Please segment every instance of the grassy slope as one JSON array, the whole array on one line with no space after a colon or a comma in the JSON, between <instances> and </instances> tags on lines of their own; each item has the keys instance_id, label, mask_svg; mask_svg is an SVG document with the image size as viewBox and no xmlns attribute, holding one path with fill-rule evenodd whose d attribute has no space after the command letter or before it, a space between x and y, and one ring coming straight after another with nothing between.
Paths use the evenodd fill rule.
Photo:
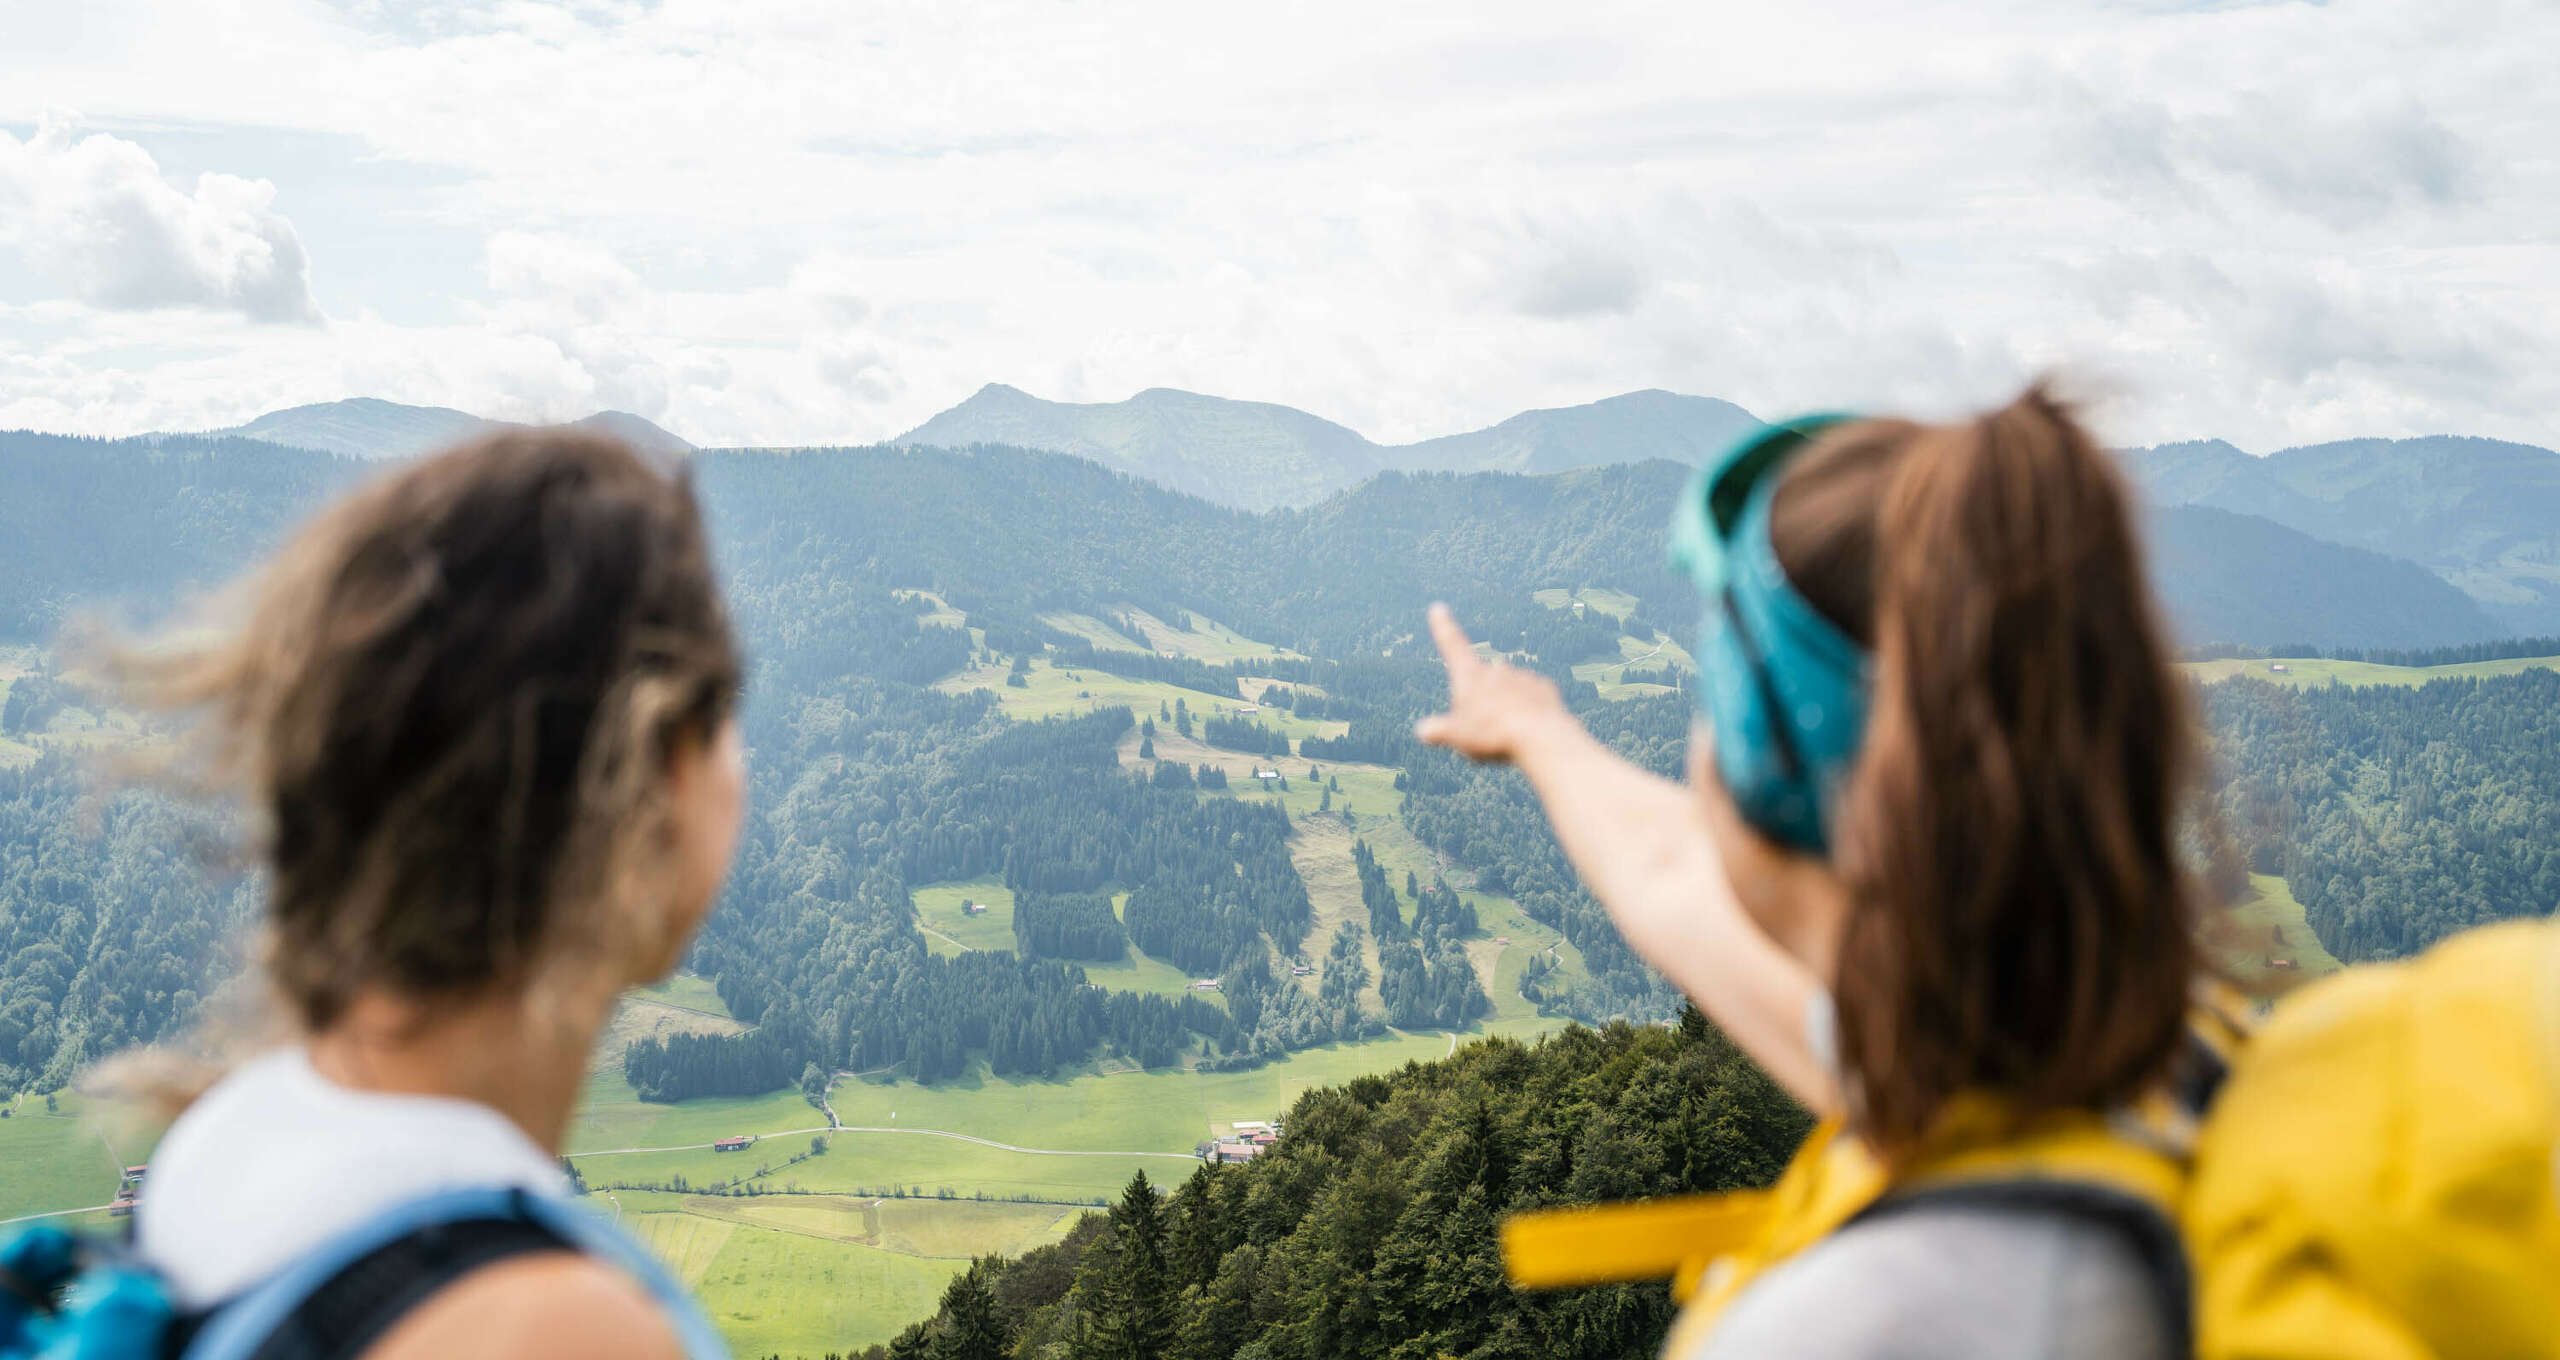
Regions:
<instances>
[{"instance_id":1,"label":"grassy slope","mask_svg":"<svg viewBox=\"0 0 2560 1360\"><path fill-rule=\"evenodd\" d=\"M931 1311L952 1274L966 1262L923 1258L802 1234L738 1226L732 1230L695 1284L697 1297L739 1355L817 1355L886 1340L908 1324Z\"/></svg>"},{"instance_id":2,"label":"grassy slope","mask_svg":"<svg viewBox=\"0 0 2560 1360\"><path fill-rule=\"evenodd\" d=\"M1129 706L1140 719L1154 717L1179 699L1197 716L1240 702L1157 681L1132 680L1089 667L1063 671L1042 658L1032 663L1025 688L1006 685L1009 660L995 661L965 669L936 683L935 688L954 693L983 688L992 692L1006 716L1025 721L1089 712L1107 706ZM1302 719L1287 712L1267 711L1257 715L1262 724L1296 740L1310 736L1337 737L1347 730L1347 722ZM1159 718L1160 729L1171 729Z\"/></svg>"},{"instance_id":3,"label":"grassy slope","mask_svg":"<svg viewBox=\"0 0 2560 1360\"><path fill-rule=\"evenodd\" d=\"M930 951L948 956L968 949L1011 950L1016 946L1013 931L1014 895L1000 880L989 878L924 885L912 894ZM1108 989L1174 997L1188 993L1191 978L1181 970L1131 946L1117 962L1076 961L1093 982ZM962 912L965 902L985 903L989 910L973 916ZM1206 999L1223 1005L1223 998L1208 993ZM1117 903L1125 909L1124 894Z\"/></svg>"},{"instance_id":4,"label":"grassy slope","mask_svg":"<svg viewBox=\"0 0 2560 1360\"><path fill-rule=\"evenodd\" d=\"M1602 699L1623 699L1668 692L1668 687L1649 683L1624 684L1622 677L1631 668L1655 670L1667 665L1695 673L1695 660L1680 642L1666 634L1656 642L1644 642L1624 635L1619 638L1620 655L1612 660L1592 660L1573 665L1572 672L1577 679L1593 682ZM1574 590L1551 588L1533 592L1534 602L1551 609L1568 609L1578 605L1623 620L1636 609L1637 598L1620 591L1589 588Z\"/></svg>"},{"instance_id":5,"label":"grassy slope","mask_svg":"<svg viewBox=\"0 0 2560 1360\"><path fill-rule=\"evenodd\" d=\"M2209 955L2227 974L2251 989L2280 990L2294 983L2337 971L2342 966L2318 940L2284 878L2253 873L2250 893L2205 925L2204 936ZM2270 966L2274 959L2289 959L2295 966L2290 971Z\"/></svg>"},{"instance_id":6,"label":"grassy slope","mask_svg":"<svg viewBox=\"0 0 2560 1360\"><path fill-rule=\"evenodd\" d=\"M1583 588L1577 589L1552 588L1535 591L1532 596L1536 603L1551 609L1564 609L1578 604L1622 620L1635 611L1638 603L1636 597L1625 592L1603 588Z\"/></svg>"},{"instance_id":7,"label":"grassy slope","mask_svg":"<svg viewBox=\"0 0 2560 1360\"><path fill-rule=\"evenodd\" d=\"M1050 613L1039 615L1040 621L1060 631L1086 640L1099 649L1141 652L1151 651L1144 641L1120 630L1105 620L1083 613Z\"/></svg>"},{"instance_id":8,"label":"grassy slope","mask_svg":"<svg viewBox=\"0 0 2560 1360\"><path fill-rule=\"evenodd\" d=\"M42 1096L22 1097L9 1106L12 1116L0 1122L0 1219L104 1204L115 1194L127 1154L136 1162L147 1159L147 1138L126 1138L71 1091L57 1094L59 1113L47 1114Z\"/></svg>"},{"instance_id":9,"label":"grassy slope","mask_svg":"<svg viewBox=\"0 0 2560 1360\"><path fill-rule=\"evenodd\" d=\"M610 1148L684 1146L740 1134L757 1134L825 1125L825 1115L809 1105L796 1088L754 1097L707 1098L667 1104L640 1101L615 1063L589 1076L580 1112L571 1125L567 1145L571 1153Z\"/></svg>"},{"instance_id":10,"label":"grassy slope","mask_svg":"<svg viewBox=\"0 0 2560 1360\"><path fill-rule=\"evenodd\" d=\"M1296 658L1299 653L1248 638L1205 616L1196 614L1190 615L1191 630L1181 630L1147 612L1133 607L1121 611L1137 626L1148 649L1192 657L1213 665L1278 656Z\"/></svg>"},{"instance_id":11,"label":"grassy slope","mask_svg":"<svg viewBox=\"0 0 2560 1360\"><path fill-rule=\"evenodd\" d=\"M631 995L634 1000L647 1000L728 1018L730 1013L711 980L689 973L679 972L654 985L636 989Z\"/></svg>"},{"instance_id":12,"label":"grassy slope","mask_svg":"<svg viewBox=\"0 0 2560 1360\"><path fill-rule=\"evenodd\" d=\"M2560 657L2519 658L2431 667L2409 667L2313 658L2284 658L2268 660L2227 659L2183 664L2188 673L2207 683L2242 675L2276 683L2302 687L2332 684L2417 686L2440 678L2487 678L2540 669L2560 669ZM2271 665L2283 665L2288 669L2281 673L2269 670Z\"/></svg>"},{"instance_id":13,"label":"grassy slope","mask_svg":"<svg viewBox=\"0 0 2560 1360\"><path fill-rule=\"evenodd\" d=\"M1081 1210L1059 1206L824 1195L711 1196L621 1191L602 1198L619 1209L623 1223L691 1286L738 1353L808 1355L847 1350L886 1339L930 1310L950 1276L976 1254L1017 1253L1058 1237Z\"/></svg>"}]
</instances>

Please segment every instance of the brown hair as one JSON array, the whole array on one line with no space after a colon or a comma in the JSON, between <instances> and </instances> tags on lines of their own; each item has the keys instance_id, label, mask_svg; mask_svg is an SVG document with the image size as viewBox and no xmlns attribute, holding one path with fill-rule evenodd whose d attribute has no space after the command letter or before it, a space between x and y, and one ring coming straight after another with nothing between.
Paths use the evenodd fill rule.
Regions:
<instances>
[{"instance_id":1,"label":"brown hair","mask_svg":"<svg viewBox=\"0 0 2560 1360\"><path fill-rule=\"evenodd\" d=\"M459 997L530 982L544 963L569 953L606 963L667 945L645 909L653 855L665 845L662 771L678 739L712 734L735 704L741 668L689 480L653 469L618 440L554 428L501 433L386 473L327 508L230 593L234 624L121 656L118 669L144 702L201 716L205 773L246 803L269 882L265 970L293 1020L312 1030L329 1025L359 988L381 987L418 1000Z\"/></svg>"},{"instance_id":2,"label":"brown hair","mask_svg":"<svg viewBox=\"0 0 2560 1360\"><path fill-rule=\"evenodd\" d=\"M2041 383L2002 409L1958 425L1863 421L1824 436L1790 467L1773 503L1771 537L1791 581L1872 653L1870 713L1862 750L1833 810L1833 860L1851 895L1838 976L1839 1043L1863 1129L1887 1150L1917 1145L1949 1099L1968 1090L1999 1094L2022 1120L2058 1108L2103 1109L2136 1097L2163 1072L2179 1041L2194 959L2190 887L2176 852L2175 820L2194 754L2183 692L2150 598L2126 490L2117 469Z\"/></svg>"}]
</instances>

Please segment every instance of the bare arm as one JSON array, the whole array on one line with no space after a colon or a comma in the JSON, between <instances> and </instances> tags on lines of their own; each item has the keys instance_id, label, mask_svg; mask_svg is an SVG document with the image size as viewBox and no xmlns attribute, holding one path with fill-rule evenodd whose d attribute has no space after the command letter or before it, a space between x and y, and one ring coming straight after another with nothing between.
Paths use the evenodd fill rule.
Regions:
<instances>
[{"instance_id":1,"label":"bare arm","mask_svg":"<svg viewBox=\"0 0 2560 1360\"><path fill-rule=\"evenodd\" d=\"M1430 626L1451 677L1451 711L1423 720L1417 735L1477 760L1515 763L1528 777L1570 861L1633 950L1672 981L1776 1080L1816 1113L1835 1113L1841 1102L1834 1078L1813 1056L1804 1021L1818 984L1808 968L1769 937L1742 907L1717 839L1713 809L1699 792L1653 774L1616 755L1582 728L1545 677L1479 658L1445 606L1433 606Z\"/></svg>"}]
</instances>

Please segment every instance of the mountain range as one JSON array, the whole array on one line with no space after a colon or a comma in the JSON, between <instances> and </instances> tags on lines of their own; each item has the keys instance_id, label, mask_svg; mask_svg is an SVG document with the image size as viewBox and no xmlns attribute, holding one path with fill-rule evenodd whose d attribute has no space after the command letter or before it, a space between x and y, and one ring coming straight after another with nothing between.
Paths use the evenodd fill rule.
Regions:
<instances>
[{"instance_id":1,"label":"mountain range","mask_svg":"<svg viewBox=\"0 0 2560 1360\"><path fill-rule=\"evenodd\" d=\"M2537 446L2478 438L2439 436L2396 440L2358 439L2291 448L2256 457L2218 440L2127 450L2123 459L2148 498L2158 504L2206 506L2269 520L2313 537L2412 560L2463 590L2511 633L2560 634L2560 454Z\"/></svg>"},{"instance_id":2,"label":"mountain range","mask_svg":"<svg viewBox=\"0 0 2560 1360\"><path fill-rule=\"evenodd\" d=\"M497 429L523 427L515 422L496 421L451 408L407 405L374 398L353 398L277 410L238 426L206 433L206 438L237 437L367 459L391 459L416 455ZM662 454L690 453L695 446L642 417L608 409L569 423L614 435L645 451Z\"/></svg>"},{"instance_id":3,"label":"mountain range","mask_svg":"<svg viewBox=\"0 0 2560 1360\"><path fill-rule=\"evenodd\" d=\"M989 384L964 401L892 440L895 444L952 447L993 444L1072 453L1216 502L1251 510L1310 505L1384 471L1504 472L1531 475L1652 459L1691 463L1761 422L1730 402L1654 390L1633 392L1578 406L1522 412L1492 427L1401 445L1381 445L1346 427L1292 407L1155 388L1115 403L1068 403L1045 400L1004 384Z\"/></svg>"},{"instance_id":4,"label":"mountain range","mask_svg":"<svg viewBox=\"0 0 2560 1360\"><path fill-rule=\"evenodd\" d=\"M2384 647L2447 645L2521 634L2560 634L2560 454L2529 444L2443 436L2339 441L2254 456L2218 440L2120 450L2119 455L2145 497L2158 572L2181 636L2189 641ZM1448 472L1541 476L1578 468L1652 462L1689 465L1759 423L1748 410L1721 400L1646 389L1571 407L1527 411L1486 428L1399 445L1380 444L1345 426L1287 406L1156 388L1115 403L1064 403L994 383L890 442L901 448L1011 447L1067 453L1215 504L1251 512L1322 507L1386 474ZM202 438L250 440L362 459L404 457L507 424L457 410L361 398L281 410ZM681 453L695 446L637 415L605 410L580 421L653 449Z\"/></svg>"}]
</instances>

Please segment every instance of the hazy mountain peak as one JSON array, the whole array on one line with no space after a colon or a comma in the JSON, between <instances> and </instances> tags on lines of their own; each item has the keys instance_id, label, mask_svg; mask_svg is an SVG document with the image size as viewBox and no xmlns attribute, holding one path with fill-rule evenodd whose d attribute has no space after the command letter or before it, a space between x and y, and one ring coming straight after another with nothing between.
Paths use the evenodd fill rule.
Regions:
<instances>
[{"instance_id":1,"label":"hazy mountain peak","mask_svg":"<svg viewBox=\"0 0 2560 1360\"><path fill-rule=\"evenodd\" d=\"M453 408L409 405L371 397L356 397L271 411L239 426L207 432L217 436L232 436L368 459L396 459L429 452L493 430L520 427L514 422L495 421ZM607 410L570 423L610 434L644 451L665 454L690 452L695 446L644 418L627 412Z\"/></svg>"},{"instance_id":2,"label":"hazy mountain peak","mask_svg":"<svg viewBox=\"0 0 2560 1360\"><path fill-rule=\"evenodd\" d=\"M1116 403L1049 402L1002 383L990 384L892 442L931 445L1006 444L1082 455L1208 499L1249 509L1311 504L1385 469L1536 473L1656 459L1693 463L1759 423L1750 413L1727 402L1647 388L1582 405L1523 412L1493 427L1397 447L1383 447L1343 425L1289 406L1152 386Z\"/></svg>"},{"instance_id":3,"label":"hazy mountain peak","mask_svg":"<svg viewBox=\"0 0 2560 1360\"><path fill-rule=\"evenodd\" d=\"M1483 470L1535 474L1588 466L1659 459L1690 464L1704 460L1763 422L1734 403L1647 388L1575 406L1527 410L1486 429L1427 440L1392 451L1398 466L1419 469Z\"/></svg>"}]
</instances>

